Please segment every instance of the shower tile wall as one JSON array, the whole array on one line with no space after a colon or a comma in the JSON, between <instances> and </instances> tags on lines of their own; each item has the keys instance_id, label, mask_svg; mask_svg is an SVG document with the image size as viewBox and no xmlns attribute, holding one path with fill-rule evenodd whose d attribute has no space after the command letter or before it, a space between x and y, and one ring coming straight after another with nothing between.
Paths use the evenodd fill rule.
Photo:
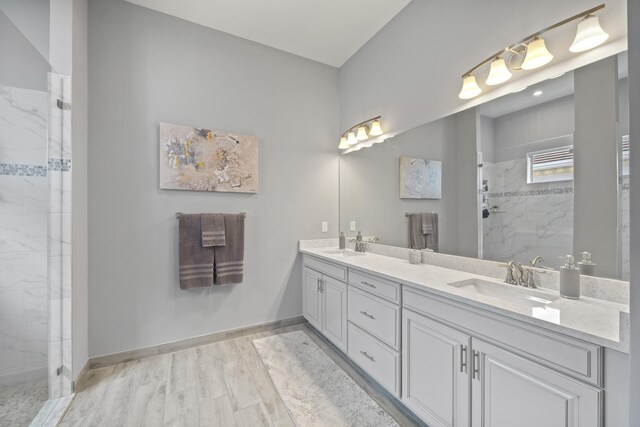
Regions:
<instances>
[{"instance_id":1,"label":"shower tile wall","mask_svg":"<svg viewBox=\"0 0 640 427\"><path fill-rule=\"evenodd\" d=\"M11 384L47 377L47 309L47 205L48 193L47 170L47 93L38 91L4 87L0 87L0 229L0 384Z\"/></svg>"},{"instance_id":2,"label":"shower tile wall","mask_svg":"<svg viewBox=\"0 0 640 427\"><path fill-rule=\"evenodd\" d=\"M622 246L621 255L622 260L621 273L621 280L630 281L630 226L629 181L629 176L623 178L623 183L621 187L620 198L621 196L621 214L620 237L620 241Z\"/></svg>"},{"instance_id":3,"label":"shower tile wall","mask_svg":"<svg viewBox=\"0 0 640 427\"><path fill-rule=\"evenodd\" d=\"M491 213L489 217L483 220L483 258L500 261L517 260L523 262L528 261L539 255L543 257L546 265L556 267L560 255L572 254L573 227L573 181L567 181L551 183L526 184L526 158L492 163L483 163L483 178L488 180L489 190L488 195L488 206L497 206L497 212Z\"/></svg>"}]
</instances>

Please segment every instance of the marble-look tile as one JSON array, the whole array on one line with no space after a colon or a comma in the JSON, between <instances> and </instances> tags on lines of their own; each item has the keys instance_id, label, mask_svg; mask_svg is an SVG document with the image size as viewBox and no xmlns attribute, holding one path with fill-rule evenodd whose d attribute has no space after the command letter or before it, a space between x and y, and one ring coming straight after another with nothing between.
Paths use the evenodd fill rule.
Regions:
<instances>
[{"instance_id":1,"label":"marble-look tile","mask_svg":"<svg viewBox=\"0 0 640 427\"><path fill-rule=\"evenodd\" d=\"M48 175L48 181L50 197L49 202L49 213L71 213L72 189L71 182L72 174L69 172L49 170Z\"/></svg>"},{"instance_id":2,"label":"marble-look tile","mask_svg":"<svg viewBox=\"0 0 640 427\"><path fill-rule=\"evenodd\" d=\"M41 408L47 399L47 384L46 380L42 380L36 382L17 385L8 387L0 386L0 426L5 426L9 427L18 426L26 426L30 424Z\"/></svg>"},{"instance_id":3,"label":"marble-look tile","mask_svg":"<svg viewBox=\"0 0 640 427\"><path fill-rule=\"evenodd\" d=\"M47 325L48 319L47 292L48 293L46 286L43 286L38 288L25 289L23 292L23 299L22 303L23 307L22 320L23 327L40 326Z\"/></svg>"},{"instance_id":4,"label":"marble-look tile","mask_svg":"<svg viewBox=\"0 0 640 427\"><path fill-rule=\"evenodd\" d=\"M48 324L50 341L62 341L71 339L71 320L68 318L71 311L71 298L62 298L60 299L56 299L48 300L49 317L51 320Z\"/></svg>"},{"instance_id":5,"label":"marble-look tile","mask_svg":"<svg viewBox=\"0 0 640 427\"><path fill-rule=\"evenodd\" d=\"M48 246L47 250L49 256L71 255L71 213L48 213Z\"/></svg>"},{"instance_id":6,"label":"marble-look tile","mask_svg":"<svg viewBox=\"0 0 640 427\"><path fill-rule=\"evenodd\" d=\"M49 299L71 298L71 255L66 255L64 256L51 256L47 257L47 262L49 286Z\"/></svg>"},{"instance_id":7,"label":"marble-look tile","mask_svg":"<svg viewBox=\"0 0 640 427\"><path fill-rule=\"evenodd\" d=\"M31 177L23 177L23 213L48 213L48 200L49 194L48 181L47 177L40 177L35 176Z\"/></svg>"},{"instance_id":8,"label":"marble-look tile","mask_svg":"<svg viewBox=\"0 0 640 427\"><path fill-rule=\"evenodd\" d=\"M47 96L46 92L1 86L0 91L0 120L2 124L2 132L0 136L0 162L5 163L41 165L46 165L47 159L47 112Z\"/></svg>"},{"instance_id":9,"label":"marble-look tile","mask_svg":"<svg viewBox=\"0 0 640 427\"><path fill-rule=\"evenodd\" d=\"M39 214L4 214L0 215L0 253L15 252L22 252L45 251L47 248L46 244L47 234L47 214L37 213Z\"/></svg>"},{"instance_id":10,"label":"marble-look tile","mask_svg":"<svg viewBox=\"0 0 640 427\"><path fill-rule=\"evenodd\" d=\"M25 177L10 175L0 175L0 214L16 214L24 212L24 185Z\"/></svg>"}]
</instances>

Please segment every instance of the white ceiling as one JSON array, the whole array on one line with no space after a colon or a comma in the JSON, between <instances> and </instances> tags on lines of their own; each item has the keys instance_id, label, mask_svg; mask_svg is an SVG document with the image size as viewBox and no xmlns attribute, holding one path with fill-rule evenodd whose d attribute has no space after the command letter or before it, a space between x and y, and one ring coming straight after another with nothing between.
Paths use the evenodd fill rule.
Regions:
<instances>
[{"instance_id":1,"label":"white ceiling","mask_svg":"<svg viewBox=\"0 0 640 427\"><path fill-rule=\"evenodd\" d=\"M333 66L339 67L408 4L410 0L208 0L126 0L132 3L272 47Z\"/></svg>"}]
</instances>

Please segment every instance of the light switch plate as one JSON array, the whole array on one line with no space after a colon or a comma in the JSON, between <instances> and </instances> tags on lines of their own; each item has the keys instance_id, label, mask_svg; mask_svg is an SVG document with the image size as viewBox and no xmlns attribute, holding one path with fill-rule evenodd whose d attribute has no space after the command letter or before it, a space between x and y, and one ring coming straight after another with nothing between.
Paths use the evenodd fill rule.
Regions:
<instances>
[{"instance_id":1,"label":"light switch plate","mask_svg":"<svg viewBox=\"0 0 640 427\"><path fill-rule=\"evenodd\" d=\"M323 221L321 224L322 232L324 233L328 232L328 223L327 221Z\"/></svg>"},{"instance_id":2,"label":"light switch plate","mask_svg":"<svg viewBox=\"0 0 640 427\"><path fill-rule=\"evenodd\" d=\"M350 231L356 231L357 225L356 226L356 221L350 221Z\"/></svg>"}]
</instances>

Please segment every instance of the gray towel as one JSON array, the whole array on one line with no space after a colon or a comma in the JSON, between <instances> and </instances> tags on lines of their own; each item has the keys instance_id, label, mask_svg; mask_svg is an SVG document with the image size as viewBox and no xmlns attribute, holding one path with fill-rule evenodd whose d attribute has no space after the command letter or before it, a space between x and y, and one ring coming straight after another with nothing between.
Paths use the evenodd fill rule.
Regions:
<instances>
[{"instance_id":1,"label":"gray towel","mask_svg":"<svg viewBox=\"0 0 640 427\"><path fill-rule=\"evenodd\" d=\"M223 246L226 244L224 220L223 214L201 214L202 247Z\"/></svg>"},{"instance_id":2,"label":"gray towel","mask_svg":"<svg viewBox=\"0 0 640 427\"><path fill-rule=\"evenodd\" d=\"M179 265L180 287L182 289L213 286L214 276L214 252L213 248L206 248L201 246L201 216L198 214L182 214L179 219Z\"/></svg>"},{"instance_id":3,"label":"gray towel","mask_svg":"<svg viewBox=\"0 0 640 427\"><path fill-rule=\"evenodd\" d=\"M439 250L438 237L438 213L422 213L422 231L426 238L426 248L430 249L436 252L440 251Z\"/></svg>"},{"instance_id":4,"label":"gray towel","mask_svg":"<svg viewBox=\"0 0 640 427\"><path fill-rule=\"evenodd\" d=\"M225 246L217 246L213 248L215 255L215 285L223 285L243 282L244 240L244 214L224 214L224 225L226 233L226 242Z\"/></svg>"},{"instance_id":5,"label":"gray towel","mask_svg":"<svg viewBox=\"0 0 640 427\"><path fill-rule=\"evenodd\" d=\"M422 231L422 214L419 213L409 214L409 245L411 249L422 249L426 248L426 241L424 233Z\"/></svg>"}]
</instances>

